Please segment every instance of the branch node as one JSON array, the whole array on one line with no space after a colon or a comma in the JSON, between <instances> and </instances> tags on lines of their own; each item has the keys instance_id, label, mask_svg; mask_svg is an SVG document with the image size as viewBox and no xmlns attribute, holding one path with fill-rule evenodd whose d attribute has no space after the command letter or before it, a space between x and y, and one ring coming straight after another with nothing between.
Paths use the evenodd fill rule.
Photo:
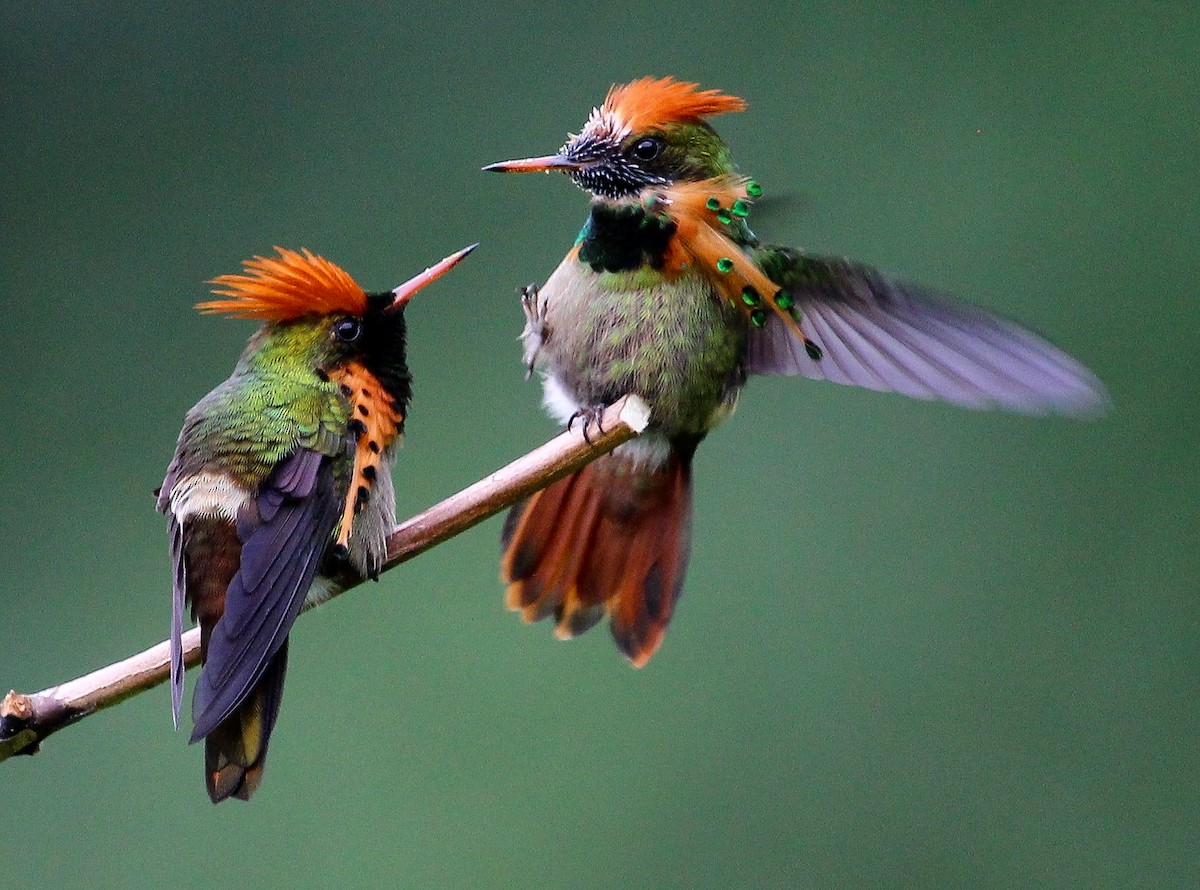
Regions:
<instances>
[{"instance_id":1,"label":"branch node","mask_svg":"<svg viewBox=\"0 0 1200 890\"><path fill-rule=\"evenodd\" d=\"M0 719L10 720L27 721L33 716L34 710L29 696L17 693L11 689L0 703Z\"/></svg>"},{"instance_id":2,"label":"branch node","mask_svg":"<svg viewBox=\"0 0 1200 890\"><path fill-rule=\"evenodd\" d=\"M37 734L30 727L35 715L35 709L30 696L10 690L0 703L0 742L8 743L14 753L32 755L38 751Z\"/></svg>"},{"instance_id":3,"label":"branch node","mask_svg":"<svg viewBox=\"0 0 1200 890\"><path fill-rule=\"evenodd\" d=\"M643 433L650 421L651 411L649 404L635 394L629 394L620 408L619 419L638 434Z\"/></svg>"}]
</instances>

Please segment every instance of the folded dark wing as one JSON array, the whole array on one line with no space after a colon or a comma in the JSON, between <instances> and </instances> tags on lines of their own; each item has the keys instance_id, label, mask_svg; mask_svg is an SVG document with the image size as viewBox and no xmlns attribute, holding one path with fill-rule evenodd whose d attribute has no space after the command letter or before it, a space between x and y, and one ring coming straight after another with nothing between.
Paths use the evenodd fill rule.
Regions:
<instances>
[{"instance_id":1,"label":"folded dark wing","mask_svg":"<svg viewBox=\"0 0 1200 890\"><path fill-rule=\"evenodd\" d=\"M256 498L238 517L237 531L241 546L240 567L227 588L224 612L209 638L205 668L196 687L193 704L194 727L192 741L204 737L227 718L260 680L271 659L285 642L330 541L339 512L340 498L336 497L331 457L303 447L281 462L262 485Z\"/></svg>"},{"instance_id":2,"label":"folded dark wing","mask_svg":"<svg viewBox=\"0 0 1200 890\"><path fill-rule=\"evenodd\" d=\"M937 399L976 409L998 408L1028 414L1096 415L1106 409L1110 400L1102 383L1087 368L1043 338L1010 321L977 308L953 302L917 287L898 283L867 267L842 260L812 257L788 248L764 248L754 254L770 278L793 295L803 333L819 346L823 355L815 360L781 320L770 316L766 327L750 329L747 364L751 373L797 375L926 399Z\"/></svg>"}]
</instances>

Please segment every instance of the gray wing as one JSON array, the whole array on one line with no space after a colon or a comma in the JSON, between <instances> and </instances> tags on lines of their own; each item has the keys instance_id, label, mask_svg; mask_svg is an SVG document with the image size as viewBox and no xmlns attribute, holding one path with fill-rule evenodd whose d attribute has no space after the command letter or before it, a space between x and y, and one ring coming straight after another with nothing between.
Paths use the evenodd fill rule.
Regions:
<instances>
[{"instance_id":1,"label":"gray wing","mask_svg":"<svg viewBox=\"0 0 1200 890\"><path fill-rule=\"evenodd\" d=\"M1078 417L1094 416L1106 410L1111 401L1103 385L1091 371L1051 343L1015 323L972 306L955 303L920 288L895 282L872 269L848 261L810 257L794 249L771 247L753 253L768 276L793 295L803 333L818 345L824 355L815 360L783 322L772 316L764 328L751 328L746 366L751 373L797 375L926 399L937 399L974 409L998 408L1028 414L1056 413Z\"/></svg>"},{"instance_id":2,"label":"gray wing","mask_svg":"<svg viewBox=\"0 0 1200 890\"><path fill-rule=\"evenodd\" d=\"M205 665L193 694L193 742L207 735L234 711L262 678L273 656L283 647L329 543L341 506L335 491L331 457L302 448L278 465L261 487L256 499L238 516L237 533L241 546L240 564L227 589L224 612L209 638Z\"/></svg>"},{"instance_id":3,"label":"gray wing","mask_svg":"<svg viewBox=\"0 0 1200 890\"><path fill-rule=\"evenodd\" d=\"M170 495L180 475L180 462L177 457L172 462L163 483L155 492L157 510L167 516L170 551L173 570L172 615L170 635L170 655L169 659L173 725L178 731L184 688L184 677L185 671L182 646L183 622L187 587L184 548L184 530L170 509Z\"/></svg>"},{"instance_id":4,"label":"gray wing","mask_svg":"<svg viewBox=\"0 0 1200 890\"><path fill-rule=\"evenodd\" d=\"M172 513L167 511L173 576L172 615L170 637L170 678L173 724L177 731L183 696L185 671L182 642L186 589L186 564L184 555L183 528Z\"/></svg>"}]
</instances>

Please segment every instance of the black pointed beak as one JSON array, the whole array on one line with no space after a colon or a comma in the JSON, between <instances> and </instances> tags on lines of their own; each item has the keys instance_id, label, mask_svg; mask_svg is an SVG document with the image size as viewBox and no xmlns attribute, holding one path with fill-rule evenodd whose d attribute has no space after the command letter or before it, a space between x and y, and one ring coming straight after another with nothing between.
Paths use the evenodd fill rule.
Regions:
<instances>
[{"instance_id":1,"label":"black pointed beak","mask_svg":"<svg viewBox=\"0 0 1200 890\"><path fill-rule=\"evenodd\" d=\"M393 311L402 307L420 290L442 276L478 247L477 243L460 250L429 267L403 284L393 289L394 298L392 303L387 306L385 311Z\"/></svg>"},{"instance_id":2,"label":"black pointed beak","mask_svg":"<svg viewBox=\"0 0 1200 890\"><path fill-rule=\"evenodd\" d=\"M562 155L557 154L549 156L522 159L499 162L483 167L483 171L492 172L515 173L546 172L568 172L580 169L580 164Z\"/></svg>"}]
</instances>

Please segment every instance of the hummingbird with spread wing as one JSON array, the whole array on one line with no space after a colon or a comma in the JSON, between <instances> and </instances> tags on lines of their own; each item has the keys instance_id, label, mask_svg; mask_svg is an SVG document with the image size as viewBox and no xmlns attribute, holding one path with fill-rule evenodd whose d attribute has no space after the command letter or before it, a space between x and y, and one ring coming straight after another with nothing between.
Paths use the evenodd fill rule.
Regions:
<instances>
[{"instance_id":1,"label":"hummingbird with spread wing","mask_svg":"<svg viewBox=\"0 0 1200 890\"><path fill-rule=\"evenodd\" d=\"M608 615L615 643L636 667L644 665L659 647L683 587L690 546L693 454L706 435L732 413L749 374L800 376L948 402L969 408L1086 417L1102 412L1109 401L1103 385L1087 368L1039 336L1004 318L895 280L863 264L760 242L748 226L750 207L762 188L735 170L729 149L707 118L746 109L743 99L668 77L616 86L555 155L495 163L483 169L498 172L563 172L592 197L588 217L571 250L542 286L523 290L525 361L542 372L546 406L565 423L598 421L602 409L627 393L636 393L652 406L649 431L512 508L503 527L501 572L509 607L531 622L553 616L559 638L574 638Z\"/></svg>"},{"instance_id":2,"label":"hummingbird with spread wing","mask_svg":"<svg viewBox=\"0 0 1200 890\"><path fill-rule=\"evenodd\" d=\"M183 695L183 612L187 606L200 627L202 668L194 693L192 742L205 739L205 782L214 804L232 796L247 801L261 781L268 744L281 702L291 628L306 598L321 598L325 577L350 569L364 577L377 577L386 555L385 536L396 521L391 466L403 431L412 383L406 361L405 305L415 293L461 261L474 246L453 254L394 290L367 294L346 271L319 255L276 248L279 256L248 259L243 274L223 275L211 281L219 298L198 304L201 311L261 321L231 375L189 410L158 498L158 509L167 516L174 573L170 659L173 714L177 726Z\"/></svg>"}]
</instances>

